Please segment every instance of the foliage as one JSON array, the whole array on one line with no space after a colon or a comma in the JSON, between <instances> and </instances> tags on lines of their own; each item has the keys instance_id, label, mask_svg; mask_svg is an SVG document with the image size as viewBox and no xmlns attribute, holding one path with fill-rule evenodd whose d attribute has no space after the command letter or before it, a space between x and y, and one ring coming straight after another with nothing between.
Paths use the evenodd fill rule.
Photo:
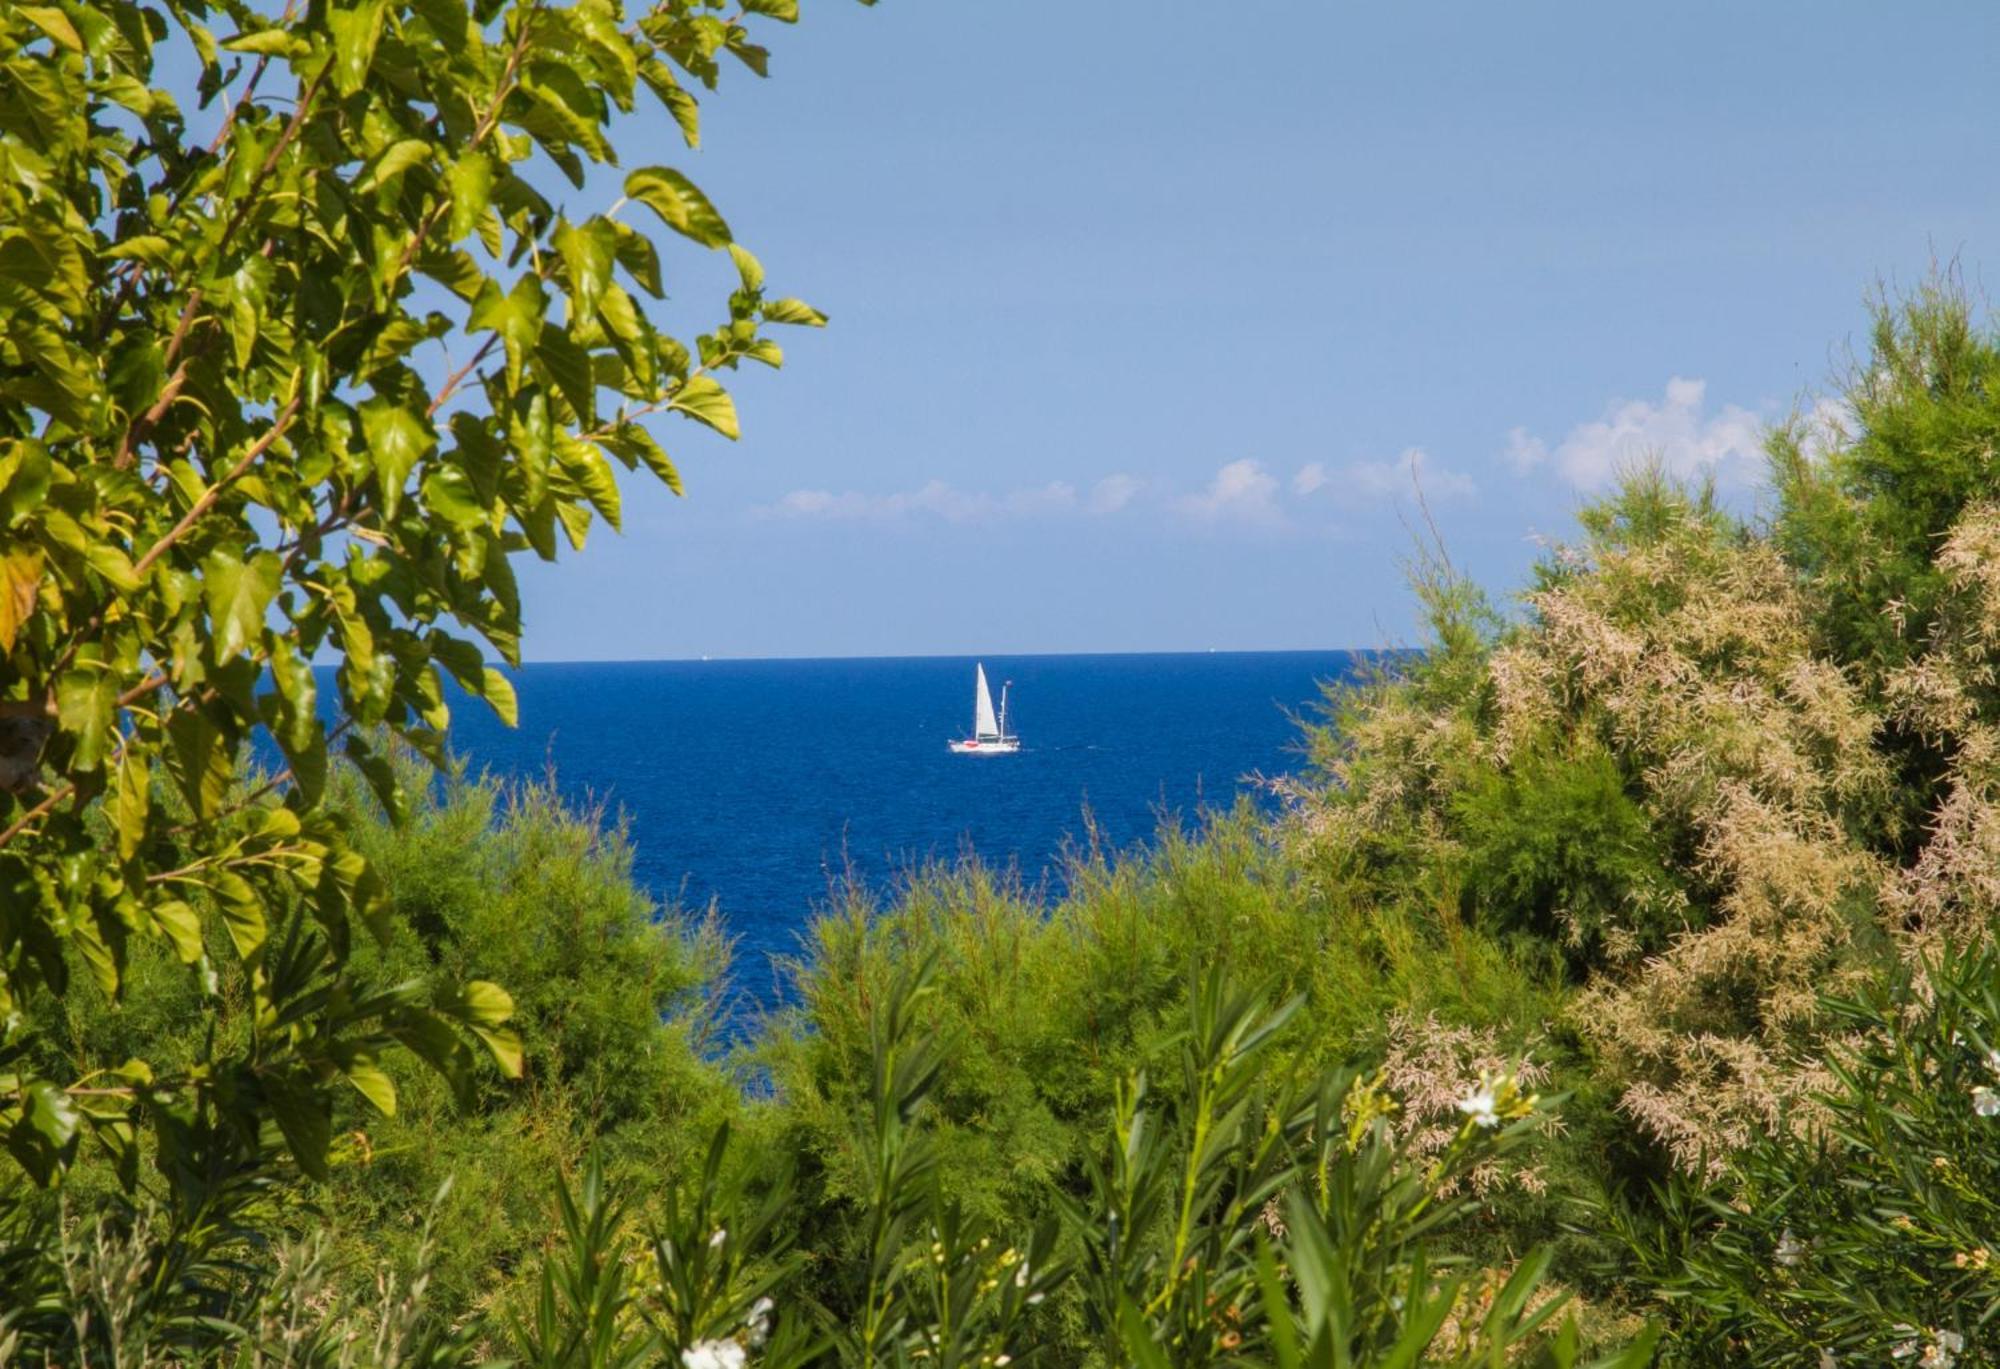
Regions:
<instances>
[{"instance_id":1,"label":"foliage","mask_svg":"<svg viewBox=\"0 0 2000 1369\"><path fill-rule=\"evenodd\" d=\"M386 1063L400 1100L394 1116L378 1116L359 1095L337 1104L335 1119L350 1140L346 1178L326 1191L324 1212L342 1253L358 1261L409 1262L413 1233L401 1216L450 1178L433 1264L434 1301L455 1313L502 1298L517 1305L551 1206L548 1186L519 1176L576 1172L594 1146L614 1183L698 1166L709 1132L738 1106L735 1082L714 1059L717 999L728 964L726 945L714 925L656 905L632 881L630 847L597 809L571 809L546 782L503 784L458 776L440 786L419 786L412 772L410 813L395 827L359 792L344 797L357 808L356 842L381 872L395 931L388 942L356 953L366 971L393 981L427 975L488 979L511 986L525 1062L519 1081L485 1068L470 1100L462 1100L411 1060Z\"/></svg>"},{"instance_id":2,"label":"foliage","mask_svg":"<svg viewBox=\"0 0 2000 1369\"><path fill-rule=\"evenodd\" d=\"M1336 1365L1648 1363L1643 1317L1663 1297L1681 1362L1990 1361L1991 1253L2000 909L2000 351L1949 278L1882 308L1844 399L1772 434L1775 506L1761 523L1651 466L1631 471L1542 562L1514 618L1458 573L1431 528L1410 569L1434 639L1334 693L1281 819L1249 806L1166 827L1148 856L1074 852L1058 900L972 863L917 872L891 901L843 889L791 974L795 998L732 1059L717 1031L727 940L637 891L622 834L545 787L472 782L443 755L447 677L511 719L521 614L511 557L550 558L621 515L614 463L680 484L649 420L671 413L736 436L723 370L782 359L764 326L824 321L801 301L775 298L713 204L675 167L608 172L644 92L690 144L725 59L764 72L750 17L794 19L792 0L651 0L314 0L276 12L234 0L55 0L0 9L0 1123L0 1361L571 1366ZM736 274L715 328L682 341L663 330L661 249L627 218L641 210Z\"/></svg>"},{"instance_id":3,"label":"foliage","mask_svg":"<svg viewBox=\"0 0 2000 1369\"><path fill-rule=\"evenodd\" d=\"M616 464L680 483L645 418L672 412L735 437L738 417L717 372L782 359L764 324L822 322L803 302L765 297L761 268L694 184L666 165L631 169L616 204L572 209L547 194L558 171L584 202L613 198L587 166L608 163L642 91L695 142L698 85L713 86L726 59L762 73L768 56L743 25L691 0L660 0L628 14L616 0L358 0L265 10L233 0L55 0L0 11L0 680L6 727L0 817L0 1122L16 1160L44 1181L72 1162L85 1136L131 1154L140 1134L218 1124L251 1152L267 1119L308 1173L326 1174L330 1100L351 1086L388 1112L395 1095L382 1061L403 1046L468 1087L476 1046L518 1069L510 997L483 979L390 986L366 979L351 957L358 930L385 933L380 880L322 800L337 743L395 813L406 799L374 729L441 759L446 674L512 719L512 688L483 652L518 661L520 603L510 558L581 546L594 517L619 524ZM72 949L105 993L119 992L135 945L152 938L211 980L227 960L254 1009L228 1054L167 1071L142 1054L89 1084L20 1069L43 1003L66 994ZM683 343L660 326L661 253L627 208L706 249L729 249L740 281L715 329ZM235 766L252 734L263 734L287 760L279 784L235 786ZM328 709L310 662L338 662ZM789 20L794 5L758 2L749 9Z\"/></svg>"},{"instance_id":4,"label":"foliage","mask_svg":"<svg viewBox=\"0 0 2000 1369\"><path fill-rule=\"evenodd\" d=\"M318 1239L302 1239L263 1249L252 1194L238 1189L190 1223L145 1206L99 1214L89 1223L71 1224L16 1192L0 1206L0 1363L110 1364L140 1369L199 1363L296 1366L300 1369L454 1369L475 1360L467 1334L445 1328L427 1308L429 1223L412 1278L379 1275L371 1289L343 1275Z\"/></svg>"},{"instance_id":5,"label":"foliage","mask_svg":"<svg viewBox=\"0 0 2000 1369\"><path fill-rule=\"evenodd\" d=\"M1647 1276L1665 1293L1681 1356L1693 1363L1796 1364L1830 1353L1836 1362L1917 1358L1930 1366L1993 1364L2000 1293L1989 1247L2000 1218L2000 1170L1992 1135L2000 1116L2000 953L1990 942L1900 967L1875 981L1863 996L1833 1004L1846 1043L1832 1060L1823 1117L1810 1129L1762 1134L1729 1157L1720 1182L1704 1188L1684 1179L1672 1186L1658 1224L1633 1224L1631 1238Z\"/></svg>"},{"instance_id":6,"label":"foliage","mask_svg":"<svg viewBox=\"0 0 2000 1369\"><path fill-rule=\"evenodd\" d=\"M1831 435L1804 422L1774 435L1774 473L1781 501L1772 534L1810 586L1827 648L1879 689L1886 674L1919 653L1946 591L1946 577L1935 558L1936 547L1969 506L2000 498L2000 473L1991 456L2000 434L2000 346L1979 327L1960 281L1942 273L1902 299L1881 298L1874 306L1869 355L1856 363L1844 399L1852 417Z\"/></svg>"},{"instance_id":7,"label":"foliage","mask_svg":"<svg viewBox=\"0 0 2000 1369\"><path fill-rule=\"evenodd\" d=\"M1065 1241L1046 1223L1009 1241L1005 1229L966 1216L958 1194L938 1181L931 1099L945 1073L936 1033L920 1027L917 1012L939 990L934 960L909 963L872 1006L869 1104L854 1120L873 1187L850 1199L851 1251L819 1297L834 1363L984 1365L1047 1360L1139 1365L1486 1364L1533 1356L1560 1366L1579 1361L1574 1325L1551 1337L1565 1298L1543 1286L1545 1255L1469 1277L1436 1252L1437 1239L1468 1218L1474 1202L1464 1182L1539 1130L1542 1105L1508 1077L1484 1080L1459 1110L1457 1134L1442 1151L1412 1163L1388 1123L1395 1104L1378 1080L1358 1080L1353 1070L1288 1071L1275 1044L1303 1004L1295 998L1277 1006L1212 974L1183 997L1178 1102L1153 1099L1143 1074L1126 1078L1111 1107L1110 1128L1091 1137L1087 1187L1058 1196ZM1053 1297L1072 1293L1085 1317L1081 1343L1059 1335ZM1605 1364L1643 1365L1651 1354L1645 1338Z\"/></svg>"},{"instance_id":8,"label":"foliage","mask_svg":"<svg viewBox=\"0 0 2000 1369\"><path fill-rule=\"evenodd\" d=\"M1659 952L1685 924L1662 914L1683 904L1666 885L1670 875L1650 818L1628 791L1628 783L1612 754L1593 738L1582 737L1563 749L1530 744L1519 749L1505 768L1478 773L1452 799L1452 819L1466 850L1466 900L1501 932L1524 932L1544 943L1560 945L1573 972L1614 959Z\"/></svg>"}]
</instances>

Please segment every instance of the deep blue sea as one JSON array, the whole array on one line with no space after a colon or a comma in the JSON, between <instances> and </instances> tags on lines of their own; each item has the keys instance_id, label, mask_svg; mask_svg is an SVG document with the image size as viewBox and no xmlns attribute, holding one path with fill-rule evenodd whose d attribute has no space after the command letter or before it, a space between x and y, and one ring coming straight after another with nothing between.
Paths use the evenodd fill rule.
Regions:
<instances>
[{"instance_id":1,"label":"deep blue sea","mask_svg":"<svg viewBox=\"0 0 2000 1369\"><path fill-rule=\"evenodd\" d=\"M476 699L456 703L450 741L475 770L540 777L551 763L565 792L599 798L628 819L638 877L661 898L698 911L712 902L737 940L737 988L766 1001L776 989L767 954L796 952L801 931L843 869L886 889L917 863L974 852L991 866L1016 866L1030 885L1052 871L1065 840L1082 836L1086 805L1108 846L1126 851L1152 838L1162 814L1188 822L1203 805L1228 806L1249 773L1282 774L1301 765L1296 715L1320 703L1320 682L1345 677L1359 659L1347 652L983 657L995 693L1010 680L1010 726L1024 741L1018 755L960 756L946 746L971 727L975 663L972 657L533 664L517 672L520 726L509 731Z\"/></svg>"}]
</instances>

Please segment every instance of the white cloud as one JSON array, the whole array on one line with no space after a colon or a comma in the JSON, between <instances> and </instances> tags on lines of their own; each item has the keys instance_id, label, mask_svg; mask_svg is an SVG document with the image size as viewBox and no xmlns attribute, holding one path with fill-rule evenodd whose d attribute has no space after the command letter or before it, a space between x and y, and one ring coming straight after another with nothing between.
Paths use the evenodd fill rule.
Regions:
<instances>
[{"instance_id":1,"label":"white cloud","mask_svg":"<svg viewBox=\"0 0 2000 1369\"><path fill-rule=\"evenodd\" d=\"M1723 480L1747 478L1763 471L1763 436L1768 424L1763 416L1737 405L1725 405L1711 415L1705 408L1706 381L1675 377L1667 383L1662 401L1622 400L1610 405L1601 419L1576 426L1554 447L1520 427L1510 432L1506 458L1518 473L1551 463L1570 483L1585 489L1603 488L1621 471L1650 459L1658 459L1667 471L1682 476L1711 472Z\"/></svg>"},{"instance_id":2,"label":"white cloud","mask_svg":"<svg viewBox=\"0 0 2000 1369\"><path fill-rule=\"evenodd\" d=\"M1423 449L1412 447L1393 460L1353 462L1331 471L1322 462L1312 462L1298 470L1291 483L1293 492L1300 497L1310 496L1322 489L1331 488L1337 495L1373 499L1413 495L1420 489L1426 498L1469 496L1477 491L1474 482L1467 475L1437 466Z\"/></svg>"},{"instance_id":3,"label":"white cloud","mask_svg":"<svg viewBox=\"0 0 2000 1369\"><path fill-rule=\"evenodd\" d=\"M1129 474L1119 473L1103 478L1095 484L1086 505L1088 511L1094 513L1115 513L1125 508L1142 489L1142 482Z\"/></svg>"},{"instance_id":4,"label":"white cloud","mask_svg":"<svg viewBox=\"0 0 2000 1369\"><path fill-rule=\"evenodd\" d=\"M1235 520L1260 523L1277 523L1284 519L1275 499L1280 483L1255 460L1243 459L1223 465L1201 493L1184 496L1176 501L1176 507L1185 514L1204 520Z\"/></svg>"},{"instance_id":5,"label":"white cloud","mask_svg":"<svg viewBox=\"0 0 2000 1369\"><path fill-rule=\"evenodd\" d=\"M1436 466L1423 449L1411 447L1394 460L1350 463L1341 473L1342 483L1355 493L1371 497L1410 495L1421 491L1426 498L1471 496L1477 488L1469 476Z\"/></svg>"},{"instance_id":6,"label":"white cloud","mask_svg":"<svg viewBox=\"0 0 2000 1369\"><path fill-rule=\"evenodd\" d=\"M806 489L791 491L772 504L754 509L758 516L773 517L890 521L924 516L953 524L1087 512L1097 514L1114 513L1125 507L1140 488L1133 476L1113 475L1097 482L1087 498L1080 498L1076 486L1061 480L999 494L963 490L941 480L932 480L916 490L877 494Z\"/></svg>"}]
</instances>

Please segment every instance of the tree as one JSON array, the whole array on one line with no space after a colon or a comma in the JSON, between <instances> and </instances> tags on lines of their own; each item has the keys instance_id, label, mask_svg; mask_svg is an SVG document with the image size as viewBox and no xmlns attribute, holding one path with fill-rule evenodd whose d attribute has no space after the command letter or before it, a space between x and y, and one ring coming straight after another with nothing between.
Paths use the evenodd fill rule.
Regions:
<instances>
[{"instance_id":1,"label":"tree","mask_svg":"<svg viewBox=\"0 0 2000 1369\"><path fill-rule=\"evenodd\" d=\"M762 327L825 321L800 300L765 297L762 270L693 181L667 165L630 169L617 203L586 213L551 193L596 197L643 97L697 145L698 98L730 60L764 73L751 18L796 19L796 0L659 0L629 13L618 0L290 0L279 15L242 0L53 0L0 7L0 892L0 1132L28 1171L47 1181L90 1135L117 1149L131 1176L150 1136L163 1168L201 1145L255 1158L268 1121L308 1173L325 1166L332 1091L351 1085L384 1111L396 1104L380 1055L405 1046L462 1080L481 1049L518 1071L509 996L494 984L373 986L348 961L357 925L381 930L380 886L321 797L334 756L359 765L392 815L402 806L387 738L441 759L449 677L511 721L514 695L487 653L517 663L521 613L511 559L582 547L594 517L619 524L618 465L681 486L647 419L672 412L735 438L738 417L717 373L783 358ZM138 1059L93 1076L41 1077L26 1064L37 1027L67 991L73 963L114 996L129 944L163 937L210 989L248 996L255 1028L175 1072ZM658 322L662 258L638 211L702 248L729 250L741 280L718 327L684 343ZM234 779L259 731L283 754L283 771L255 786ZM337 663L328 700L313 664Z\"/></svg>"}]
</instances>

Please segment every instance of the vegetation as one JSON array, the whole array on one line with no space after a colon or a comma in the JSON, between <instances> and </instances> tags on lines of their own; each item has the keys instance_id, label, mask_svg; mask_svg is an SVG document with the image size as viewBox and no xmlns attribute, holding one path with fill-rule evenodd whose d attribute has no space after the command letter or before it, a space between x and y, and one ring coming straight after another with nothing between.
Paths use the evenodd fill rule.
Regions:
<instances>
[{"instance_id":1,"label":"vegetation","mask_svg":"<svg viewBox=\"0 0 2000 1369\"><path fill-rule=\"evenodd\" d=\"M823 321L799 300L773 298L716 208L672 167L603 171L642 92L695 142L698 88L767 60L750 25L795 18L791 0L747 0L734 18L706 0L313 0L278 11L230 0L57 0L0 8L0 1137L0 1363L422 1366L1187 1365L2000 1363L1992 1127L2000 1127L2000 388L2000 346L1949 278L1881 307L1834 424L1797 421L1772 434L1771 510L1747 520L1703 488L1635 469L1544 559L1516 612L1498 609L1430 546L1413 567L1434 640L1335 693L1278 815L1247 803L1126 860L1079 852L1055 906L974 864L922 871L890 900L853 888L822 912L781 1013L732 1033L724 931L637 890L621 831L551 787L469 777L443 754L447 677L509 716L520 619L510 561L619 520L613 462L679 484L646 419L672 412L735 435L721 370L782 359L764 325ZM641 208L682 239L730 254L738 283L713 330L682 343L662 331L660 247L627 218Z\"/></svg>"},{"instance_id":2,"label":"vegetation","mask_svg":"<svg viewBox=\"0 0 2000 1369\"><path fill-rule=\"evenodd\" d=\"M355 1088L387 1113L397 1097L385 1060L410 1050L466 1090L479 1052L519 1071L512 1000L489 979L370 979L354 945L388 930L380 877L326 798L334 755L345 754L393 815L407 802L384 737L442 762L446 675L511 719L512 687L486 654L518 662L519 603L511 557L582 547L594 518L620 522L614 463L680 485L644 418L671 412L735 437L738 418L716 375L745 361L781 362L764 325L823 321L799 300L765 298L762 270L700 190L672 167L642 165L607 185L616 120L646 98L697 141L696 85L714 86L724 61L763 71L748 12L787 20L795 5L761 0L730 20L691 0L662 0L629 13L613 0L428 0L258 5L232 0L51 0L0 12L0 725L0 1049L15 1058L0 1103L9 1152L40 1181L53 1180L88 1142L139 1153L190 1126L232 1136L249 1164L270 1122L309 1175L328 1173L331 1100ZM142 1047L82 1088L75 1078L20 1070L47 1001L67 997L73 967L115 996L143 944L169 945L195 976L243 994L242 1032L172 1063ZM627 218L641 211L700 248L729 250L740 281L712 332L677 341L647 301L663 297L660 248ZM285 756L268 786L231 786L253 733ZM588 210L550 199L558 173ZM336 662L326 706L312 662Z\"/></svg>"}]
</instances>

